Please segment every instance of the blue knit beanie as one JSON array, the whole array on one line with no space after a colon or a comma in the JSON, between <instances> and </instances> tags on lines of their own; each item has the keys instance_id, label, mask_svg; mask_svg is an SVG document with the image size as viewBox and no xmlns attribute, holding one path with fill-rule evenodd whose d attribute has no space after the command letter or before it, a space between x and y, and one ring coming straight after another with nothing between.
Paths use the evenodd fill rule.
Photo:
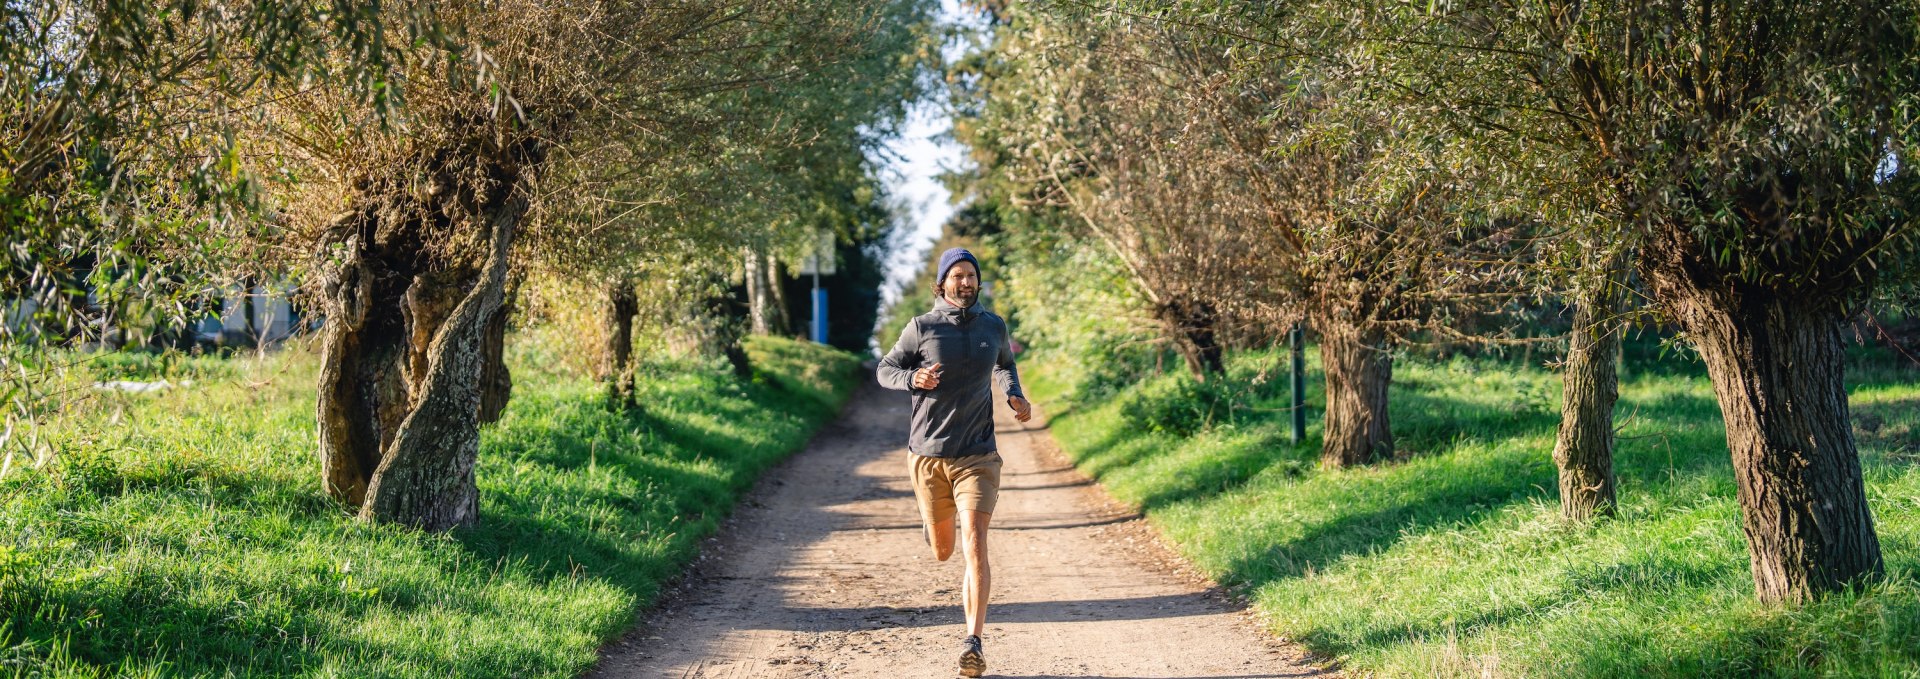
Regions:
<instances>
[{"instance_id":1,"label":"blue knit beanie","mask_svg":"<svg viewBox=\"0 0 1920 679\"><path fill-rule=\"evenodd\" d=\"M979 262L972 253L963 248L956 247L946 250L940 257L937 271L936 284L943 283L949 269L956 264L962 261L972 262L978 272L980 268Z\"/></svg>"}]
</instances>

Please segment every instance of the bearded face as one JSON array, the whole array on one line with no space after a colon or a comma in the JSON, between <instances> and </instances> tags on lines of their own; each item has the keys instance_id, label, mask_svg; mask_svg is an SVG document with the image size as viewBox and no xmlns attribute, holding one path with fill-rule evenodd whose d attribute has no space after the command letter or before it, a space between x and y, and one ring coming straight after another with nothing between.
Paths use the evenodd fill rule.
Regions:
<instances>
[{"instance_id":1,"label":"bearded face","mask_svg":"<svg viewBox=\"0 0 1920 679\"><path fill-rule=\"evenodd\" d=\"M974 264L968 261L961 261L949 268L941 284L942 294L954 305L961 308L971 307L976 301L979 293L980 281L977 269Z\"/></svg>"}]
</instances>

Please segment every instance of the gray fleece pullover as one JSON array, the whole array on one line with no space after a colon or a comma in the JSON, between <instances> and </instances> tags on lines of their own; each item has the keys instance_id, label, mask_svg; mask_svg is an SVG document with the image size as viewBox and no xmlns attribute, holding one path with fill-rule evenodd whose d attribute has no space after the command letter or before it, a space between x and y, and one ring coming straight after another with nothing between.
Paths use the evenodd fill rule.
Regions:
<instances>
[{"instance_id":1,"label":"gray fleece pullover","mask_svg":"<svg viewBox=\"0 0 1920 679\"><path fill-rule=\"evenodd\" d=\"M924 456L950 458L996 451L993 417L993 386L997 386L1009 396L1023 397L1004 319L976 304L964 310L938 296L933 310L910 320L893 349L878 363L877 378L884 387L911 392L910 452ZM910 386L915 369L941 364L940 382L934 389L922 390Z\"/></svg>"}]
</instances>

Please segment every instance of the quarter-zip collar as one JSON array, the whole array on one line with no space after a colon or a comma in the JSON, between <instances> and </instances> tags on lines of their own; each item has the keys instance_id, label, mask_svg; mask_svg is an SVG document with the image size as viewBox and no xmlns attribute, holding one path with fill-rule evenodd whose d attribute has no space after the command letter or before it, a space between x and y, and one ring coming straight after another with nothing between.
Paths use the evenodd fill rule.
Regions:
<instances>
[{"instance_id":1,"label":"quarter-zip collar","mask_svg":"<svg viewBox=\"0 0 1920 679\"><path fill-rule=\"evenodd\" d=\"M963 323L969 321L983 313L985 309L977 298L972 306L963 309L953 304L943 295L936 295L933 310L947 317L957 323Z\"/></svg>"}]
</instances>

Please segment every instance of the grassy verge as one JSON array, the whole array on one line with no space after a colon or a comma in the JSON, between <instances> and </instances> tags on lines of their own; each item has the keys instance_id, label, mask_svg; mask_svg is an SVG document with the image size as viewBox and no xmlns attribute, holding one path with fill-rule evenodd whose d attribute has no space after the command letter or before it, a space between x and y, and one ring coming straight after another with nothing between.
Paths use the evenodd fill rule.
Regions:
<instances>
[{"instance_id":1,"label":"grassy verge","mask_svg":"<svg viewBox=\"0 0 1920 679\"><path fill-rule=\"evenodd\" d=\"M265 361L193 359L165 370L200 377L192 386L155 395L103 395L57 426L71 451L50 469L0 479L0 675L99 676L568 677L593 664L599 644L626 628L664 580L676 575L750 482L769 465L800 447L854 389L857 357L789 340L755 340L747 347L763 374L750 383L737 382L716 365L648 365L641 383L645 414L609 414L592 382L521 368L507 416L484 433L478 473L483 517L478 527L442 536L359 523L321 493L314 453L313 358L291 352ZM154 366L113 359L102 369L117 378L152 378Z\"/></svg>"},{"instance_id":2,"label":"grassy verge","mask_svg":"<svg viewBox=\"0 0 1920 679\"><path fill-rule=\"evenodd\" d=\"M1354 674L1398 676L1920 676L1920 386L1915 371L1864 360L1850 371L1851 397L1872 507L1891 574L1884 582L1798 609L1755 604L1724 433L1711 387L1696 369L1643 365L1621 385L1620 517L1586 528L1559 521L1551 452L1560 403L1557 374L1502 364L1405 360L1396 366L1391 415L1402 459L1370 468L1331 472L1316 470L1319 431L1298 447L1287 442L1280 381L1257 376L1278 366L1274 354L1237 356L1225 384L1199 387L1180 375L1146 380L1099 399L1079 399L1039 361L1031 390L1050 408L1056 441L1121 499L1143 508L1164 534L1205 572L1250 596L1270 629L1334 658ZM1309 408L1323 403L1311 365Z\"/></svg>"}]
</instances>

